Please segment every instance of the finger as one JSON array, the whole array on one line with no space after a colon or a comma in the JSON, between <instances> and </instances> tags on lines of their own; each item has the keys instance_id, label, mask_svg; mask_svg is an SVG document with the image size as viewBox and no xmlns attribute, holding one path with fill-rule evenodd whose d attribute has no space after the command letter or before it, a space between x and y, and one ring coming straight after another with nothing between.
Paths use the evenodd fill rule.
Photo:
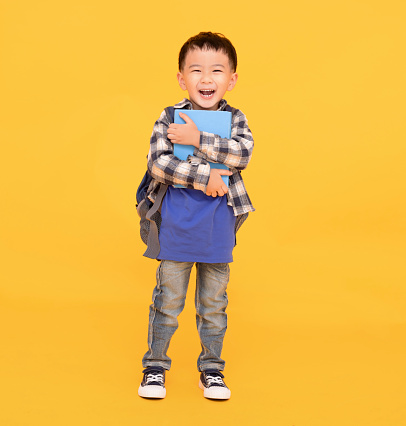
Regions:
<instances>
[{"instance_id":1,"label":"finger","mask_svg":"<svg viewBox=\"0 0 406 426\"><path fill-rule=\"evenodd\" d=\"M180 112L179 115L187 124L188 121L192 121L191 120L187 114Z\"/></svg>"},{"instance_id":2,"label":"finger","mask_svg":"<svg viewBox=\"0 0 406 426\"><path fill-rule=\"evenodd\" d=\"M187 124L193 123L194 124L193 120L186 114L184 113L179 113L179 115L186 123Z\"/></svg>"},{"instance_id":3,"label":"finger","mask_svg":"<svg viewBox=\"0 0 406 426\"><path fill-rule=\"evenodd\" d=\"M217 169L219 174L222 175L226 175L231 176L233 173L231 171L223 169Z\"/></svg>"},{"instance_id":4,"label":"finger","mask_svg":"<svg viewBox=\"0 0 406 426\"><path fill-rule=\"evenodd\" d=\"M168 134L173 135L177 133L177 131L176 130L168 129L167 134L170 135Z\"/></svg>"},{"instance_id":5,"label":"finger","mask_svg":"<svg viewBox=\"0 0 406 426\"><path fill-rule=\"evenodd\" d=\"M171 129L175 129L179 127L179 124L171 123L168 128Z\"/></svg>"},{"instance_id":6,"label":"finger","mask_svg":"<svg viewBox=\"0 0 406 426\"><path fill-rule=\"evenodd\" d=\"M224 192L222 188L220 188L217 192L219 196L223 196L224 194Z\"/></svg>"}]
</instances>

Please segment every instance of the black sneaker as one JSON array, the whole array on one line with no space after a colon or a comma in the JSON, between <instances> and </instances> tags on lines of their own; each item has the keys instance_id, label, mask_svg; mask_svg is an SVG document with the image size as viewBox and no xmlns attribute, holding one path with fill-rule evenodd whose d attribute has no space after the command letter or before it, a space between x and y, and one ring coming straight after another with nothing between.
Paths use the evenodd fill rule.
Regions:
<instances>
[{"instance_id":1,"label":"black sneaker","mask_svg":"<svg viewBox=\"0 0 406 426\"><path fill-rule=\"evenodd\" d=\"M143 369L144 376L140 386L138 390L138 395L142 397L149 398L156 398L160 399L165 398L166 394L165 383L165 370L161 367L147 367L144 371Z\"/></svg>"},{"instance_id":2,"label":"black sneaker","mask_svg":"<svg viewBox=\"0 0 406 426\"><path fill-rule=\"evenodd\" d=\"M211 399L229 399L231 395L231 391L226 385L223 380L224 376L220 371L214 369L210 369L201 373L200 378L199 385L200 389L204 390L204 397Z\"/></svg>"}]
</instances>

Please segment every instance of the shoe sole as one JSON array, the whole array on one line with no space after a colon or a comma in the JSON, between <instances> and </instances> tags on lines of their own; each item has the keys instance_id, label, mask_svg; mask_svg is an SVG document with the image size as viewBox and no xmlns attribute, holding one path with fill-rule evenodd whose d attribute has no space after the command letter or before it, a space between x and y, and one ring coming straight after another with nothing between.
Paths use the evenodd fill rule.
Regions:
<instances>
[{"instance_id":1,"label":"shoe sole","mask_svg":"<svg viewBox=\"0 0 406 426\"><path fill-rule=\"evenodd\" d=\"M166 389L161 386L155 385L150 385L148 386L140 386L138 390L138 395L145 398L161 399L165 398L166 394Z\"/></svg>"},{"instance_id":2,"label":"shoe sole","mask_svg":"<svg viewBox=\"0 0 406 426\"><path fill-rule=\"evenodd\" d=\"M206 388L201 381L200 379L199 381L199 388L203 390L204 392L204 397L210 399L218 399L223 400L230 399L231 395L231 391L227 388L216 386L214 386L210 388Z\"/></svg>"}]
</instances>

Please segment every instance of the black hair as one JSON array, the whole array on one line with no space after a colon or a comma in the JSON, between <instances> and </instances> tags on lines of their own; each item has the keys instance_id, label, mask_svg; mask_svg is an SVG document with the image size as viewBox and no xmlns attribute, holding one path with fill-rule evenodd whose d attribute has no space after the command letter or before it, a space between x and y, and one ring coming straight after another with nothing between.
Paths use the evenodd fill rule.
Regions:
<instances>
[{"instance_id":1,"label":"black hair","mask_svg":"<svg viewBox=\"0 0 406 426\"><path fill-rule=\"evenodd\" d=\"M232 71L235 72L237 67L237 56L235 48L232 44L222 33L200 32L199 34L188 39L181 48L178 61L179 71L182 71L187 53L191 50L198 48L202 50L206 49L208 50L223 51L228 57Z\"/></svg>"}]
</instances>

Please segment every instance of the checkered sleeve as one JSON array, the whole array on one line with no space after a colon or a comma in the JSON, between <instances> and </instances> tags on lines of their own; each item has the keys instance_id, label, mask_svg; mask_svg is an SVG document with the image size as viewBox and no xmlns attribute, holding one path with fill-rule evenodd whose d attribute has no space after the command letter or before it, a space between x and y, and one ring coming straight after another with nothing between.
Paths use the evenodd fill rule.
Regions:
<instances>
[{"instance_id":1,"label":"checkered sleeve","mask_svg":"<svg viewBox=\"0 0 406 426\"><path fill-rule=\"evenodd\" d=\"M231 134L231 139L222 138L214 134L202 131L200 138L200 148L195 150L196 157L202 157L210 161L225 164L228 168L233 168L238 170L242 170L246 168L251 158L254 145L252 134L248 126L248 122L245 116L239 109L233 115Z\"/></svg>"},{"instance_id":2,"label":"checkered sleeve","mask_svg":"<svg viewBox=\"0 0 406 426\"><path fill-rule=\"evenodd\" d=\"M203 159L189 156L187 161L179 160L173 153L173 143L167 138L167 130L170 124L164 110L159 119L155 122L150 141L150 149L148 155L148 170L152 177L158 181L169 185L178 184L182 185L188 188L200 190L205 192L210 176L210 165Z\"/></svg>"}]
</instances>

